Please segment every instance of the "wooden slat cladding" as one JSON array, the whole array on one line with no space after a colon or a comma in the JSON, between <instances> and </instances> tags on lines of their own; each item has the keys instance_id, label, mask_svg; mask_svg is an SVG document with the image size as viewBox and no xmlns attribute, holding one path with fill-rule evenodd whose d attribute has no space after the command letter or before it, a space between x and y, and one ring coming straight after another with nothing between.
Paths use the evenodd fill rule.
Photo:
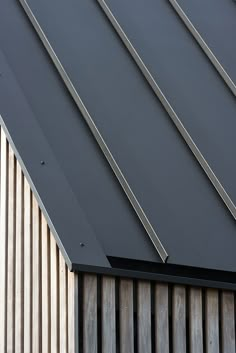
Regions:
<instances>
[{"instance_id":1,"label":"wooden slat cladding","mask_svg":"<svg viewBox=\"0 0 236 353\"><path fill-rule=\"evenodd\" d=\"M235 353L235 292L212 289L196 288L187 286L90 274L76 274L69 272L61 253L33 194L28 182L24 176L4 133L1 128L0 202L0 353L153 353Z\"/></svg>"},{"instance_id":2,"label":"wooden slat cladding","mask_svg":"<svg viewBox=\"0 0 236 353\"><path fill-rule=\"evenodd\" d=\"M0 206L0 326L0 353L78 353L78 275L70 273L51 233L44 217L16 158L10 146L2 129L1 130Z\"/></svg>"}]
</instances>

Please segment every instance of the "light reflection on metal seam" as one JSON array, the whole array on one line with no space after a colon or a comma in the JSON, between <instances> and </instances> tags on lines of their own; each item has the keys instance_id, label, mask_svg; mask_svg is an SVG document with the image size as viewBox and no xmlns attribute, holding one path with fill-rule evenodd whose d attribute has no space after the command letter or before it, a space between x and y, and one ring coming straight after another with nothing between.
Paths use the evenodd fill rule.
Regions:
<instances>
[{"instance_id":1,"label":"light reflection on metal seam","mask_svg":"<svg viewBox=\"0 0 236 353\"><path fill-rule=\"evenodd\" d=\"M184 140L190 149L196 159L204 171L210 181L228 209L235 220L236 220L236 207L234 203L215 174L197 146L179 118L169 102L155 80L143 61L134 47L126 34L110 9L104 0L97 0L102 9L113 27L126 47L132 57L142 73L154 92L178 130Z\"/></svg>"},{"instance_id":2,"label":"light reflection on metal seam","mask_svg":"<svg viewBox=\"0 0 236 353\"><path fill-rule=\"evenodd\" d=\"M73 84L65 69L56 54L53 48L28 4L25 0L19 0L19 1L37 33L62 79L80 111L95 139L113 171L122 188L141 222L154 246L163 262L167 262L168 255L157 234L141 206L127 181L109 149L94 122Z\"/></svg>"}]
</instances>

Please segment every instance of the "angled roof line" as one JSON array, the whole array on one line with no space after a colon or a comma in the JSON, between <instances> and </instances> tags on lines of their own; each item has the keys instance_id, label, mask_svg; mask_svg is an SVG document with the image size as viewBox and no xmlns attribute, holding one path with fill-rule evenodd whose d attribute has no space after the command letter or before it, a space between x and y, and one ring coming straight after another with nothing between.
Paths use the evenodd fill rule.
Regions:
<instances>
[{"instance_id":1,"label":"angled roof line","mask_svg":"<svg viewBox=\"0 0 236 353\"><path fill-rule=\"evenodd\" d=\"M211 62L225 82L234 95L235 97L236 95L236 85L216 57L195 27L181 7L176 0L169 0L170 3L176 12L187 28L193 36Z\"/></svg>"},{"instance_id":2,"label":"angled roof line","mask_svg":"<svg viewBox=\"0 0 236 353\"><path fill-rule=\"evenodd\" d=\"M19 0L22 6L30 20L52 60L63 81L75 102L81 113L100 148L107 160L121 186L136 213L163 262L166 262L168 255L158 236L155 231L141 206L119 167L112 154L105 142L102 136L85 106L59 59L56 54L46 36L28 4L25 0Z\"/></svg>"},{"instance_id":3,"label":"angled roof line","mask_svg":"<svg viewBox=\"0 0 236 353\"><path fill-rule=\"evenodd\" d=\"M232 215L236 221L236 207L235 205L226 191L211 168L199 149L186 129L178 116L167 99L150 72L134 47L126 34L117 20L109 7L104 0L97 0L97 1L106 15L110 22L122 41L134 60L140 70L151 87L157 97L172 120L183 138L198 162L211 182L217 192Z\"/></svg>"}]
</instances>

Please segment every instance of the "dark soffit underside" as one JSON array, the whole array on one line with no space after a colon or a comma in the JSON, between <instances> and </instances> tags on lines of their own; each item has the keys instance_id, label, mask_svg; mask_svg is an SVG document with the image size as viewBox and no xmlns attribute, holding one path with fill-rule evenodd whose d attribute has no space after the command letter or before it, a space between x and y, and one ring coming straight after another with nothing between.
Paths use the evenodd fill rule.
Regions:
<instances>
[{"instance_id":1,"label":"dark soffit underside","mask_svg":"<svg viewBox=\"0 0 236 353\"><path fill-rule=\"evenodd\" d=\"M112 27L96 1L43 1L29 0L30 6L113 154L169 255L167 263L171 264L226 271L235 271L236 226L235 221L197 162ZM5 127L28 176L68 263L78 269L88 266L107 268L111 266L106 256L157 263L161 261L146 233L74 103L19 3L14 0L4 0L0 15L0 46L3 53L0 58L0 70L3 74L0 83L0 112ZM193 52L192 59L197 61L187 70L180 66L174 71L174 63L168 55L170 48L178 49L168 30L162 33L163 41L160 45L160 74L157 65L152 64L153 76L157 71L166 95L192 130L205 153L232 195L236 195L236 187L232 181L235 168L229 148L233 146L235 101L231 93L171 8L166 9L160 0L160 10L182 41L182 58L186 58L190 47ZM220 109L226 118L224 131L220 114L213 124L211 106L203 103L204 95L209 96L209 83L220 102L215 113ZM119 7L120 20L130 24L127 29L145 39L146 33L130 20L128 8ZM192 97L189 76L196 66L199 70L199 89L204 90L195 102ZM142 52L149 58L152 49L154 58L159 59L151 37L148 48ZM189 115L199 106L204 106L204 120L199 114ZM180 92L180 78L181 74L181 83L186 92ZM205 78L201 68L210 79L200 83ZM43 158L47 162L43 168L40 163ZM147 6L152 6L154 2L148 1ZM168 66L172 70L168 75ZM124 1L119 6L126 6Z\"/></svg>"}]
</instances>

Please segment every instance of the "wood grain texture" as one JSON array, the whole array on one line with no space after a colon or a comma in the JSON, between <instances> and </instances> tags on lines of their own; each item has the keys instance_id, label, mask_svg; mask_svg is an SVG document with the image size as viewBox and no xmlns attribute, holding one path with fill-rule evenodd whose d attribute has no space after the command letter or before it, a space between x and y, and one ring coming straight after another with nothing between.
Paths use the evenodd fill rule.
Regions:
<instances>
[{"instance_id":1,"label":"wood grain texture","mask_svg":"<svg viewBox=\"0 0 236 353\"><path fill-rule=\"evenodd\" d=\"M134 326L133 309L134 311L133 304L133 281L128 279L121 279L120 282L119 294L120 298L120 349L121 353L134 353Z\"/></svg>"},{"instance_id":2,"label":"wood grain texture","mask_svg":"<svg viewBox=\"0 0 236 353\"><path fill-rule=\"evenodd\" d=\"M51 301L50 305L51 311L51 352L59 352L59 263L58 254L59 256L58 250L55 239L54 238L52 234L50 232L50 248L51 252L50 257L50 274L51 296Z\"/></svg>"},{"instance_id":3,"label":"wood grain texture","mask_svg":"<svg viewBox=\"0 0 236 353\"><path fill-rule=\"evenodd\" d=\"M68 273L68 353L79 353L79 314L80 316L79 309L79 287L78 285L79 281L78 274L73 273L68 270L70 269L67 269Z\"/></svg>"},{"instance_id":4,"label":"wood grain texture","mask_svg":"<svg viewBox=\"0 0 236 353\"><path fill-rule=\"evenodd\" d=\"M206 292L206 346L206 353L219 353L219 295L217 290L211 289L207 289Z\"/></svg>"},{"instance_id":5,"label":"wood grain texture","mask_svg":"<svg viewBox=\"0 0 236 353\"><path fill-rule=\"evenodd\" d=\"M138 353L151 353L152 349L151 328L151 286L149 282L143 281L139 281L137 287L137 309L138 341Z\"/></svg>"},{"instance_id":6,"label":"wood grain texture","mask_svg":"<svg viewBox=\"0 0 236 353\"><path fill-rule=\"evenodd\" d=\"M65 261L61 253L59 251L59 291L60 315L59 319L60 339L60 353L67 353L68 349L67 337L68 329L68 324L67 317L68 319L67 306L67 270L66 266Z\"/></svg>"},{"instance_id":7,"label":"wood grain texture","mask_svg":"<svg viewBox=\"0 0 236 353\"><path fill-rule=\"evenodd\" d=\"M189 317L190 349L190 353L203 353L203 327L202 306L202 290L199 288L190 288L189 295Z\"/></svg>"},{"instance_id":8,"label":"wood grain texture","mask_svg":"<svg viewBox=\"0 0 236 353\"><path fill-rule=\"evenodd\" d=\"M42 217L41 224L41 239L42 255L41 259L42 273L41 271L42 279L42 353L50 353L50 345L51 319L50 296L50 244L49 231L47 223L43 215Z\"/></svg>"},{"instance_id":9,"label":"wood grain texture","mask_svg":"<svg viewBox=\"0 0 236 353\"><path fill-rule=\"evenodd\" d=\"M32 353L32 197L30 187L28 183L25 178L24 187L24 353Z\"/></svg>"},{"instance_id":10,"label":"wood grain texture","mask_svg":"<svg viewBox=\"0 0 236 353\"><path fill-rule=\"evenodd\" d=\"M172 320L173 330L173 352L176 353L185 353L186 351L186 291L184 286L175 285L173 288L172 306L173 314Z\"/></svg>"},{"instance_id":11,"label":"wood grain texture","mask_svg":"<svg viewBox=\"0 0 236 353\"><path fill-rule=\"evenodd\" d=\"M83 325L83 333L84 353L97 353L97 275L84 275L83 292L83 316L84 320Z\"/></svg>"},{"instance_id":12,"label":"wood grain texture","mask_svg":"<svg viewBox=\"0 0 236 353\"><path fill-rule=\"evenodd\" d=\"M221 300L221 316L222 322L221 326L222 336L222 353L235 353L236 349L235 330L235 309L234 292L227 291L223 291L222 293Z\"/></svg>"},{"instance_id":13,"label":"wood grain texture","mask_svg":"<svg viewBox=\"0 0 236 353\"><path fill-rule=\"evenodd\" d=\"M16 197L15 193L16 179L16 162L14 154L10 146L9 145L8 164L9 169L8 174L8 221L7 234L8 238L7 271L7 353L14 353L15 327L15 223L16 219L15 215Z\"/></svg>"},{"instance_id":14,"label":"wood grain texture","mask_svg":"<svg viewBox=\"0 0 236 353\"><path fill-rule=\"evenodd\" d=\"M24 187L23 182L24 180L21 168L17 161L16 170L16 240L15 263L15 271L16 275L15 280L15 352L23 352L23 342L24 338L23 334L24 332L23 328L24 324L24 286L23 288L24 280L24 243L23 220L23 211L24 207L23 188Z\"/></svg>"},{"instance_id":15,"label":"wood grain texture","mask_svg":"<svg viewBox=\"0 0 236 353\"><path fill-rule=\"evenodd\" d=\"M6 353L6 338L7 326L6 328L7 318L6 316L7 312L7 297L6 293L7 285L7 201L8 179L8 145L5 134L1 128L1 176L0 199L0 208L1 212L0 221L0 240L1 244L0 249L0 352Z\"/></svg>"},{"instance_id":16,"label":"wood grain texture","mask_svg":"<svg viewBox=\"0 0 236 353\"><path fill-rule=\"evenodd\" d=\"M111 277L105 277L105 275L102 279L102 353L116 353L116 308L115 287L115 279Z\"/></svg>"},{"instance_id":17,"label":"wood grain texture","mask_svg":"<svg viewBox=\"0 0 236 353\"><path fill-rule=\"evenodd\" d=\"M156 353L169 353L169 310L168 289L168 285L164 284L156 284L155 289L155 332L156 340L155 338L156 346Z\"/></svg>"},{"instance_id":18,"label":"wood grain texture","mask_svg":"<svg viewBox=\"0 0 236 353\"><path fill-rule=\"evenodd\" d=\"M32 320L33 340L33 344L32 353L41 353L41 231L40 227L41 219L41 213L39 209L38 204L34 196L33 197L32 208L33 214L33 218L32 227L33 231L32 235L33 251L33 280L32 284L33 288L33 303Z\"/></svg>"}]
</instances>

